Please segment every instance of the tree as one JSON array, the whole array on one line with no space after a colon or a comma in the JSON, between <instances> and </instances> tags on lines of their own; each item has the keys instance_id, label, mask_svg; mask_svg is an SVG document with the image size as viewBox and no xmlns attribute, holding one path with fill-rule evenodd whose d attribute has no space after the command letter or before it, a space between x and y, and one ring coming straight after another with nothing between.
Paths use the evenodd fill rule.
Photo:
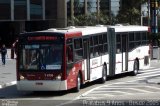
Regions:
<instances>
[{"instance_id":1,"label":"tree","mask_svg":"<svg viewBox=\"0 0 160 106\"><path fill-rule=\"evenodd\" d=\"M73 19L72 21L70 17L69 19L68 17L68 26L90 26L100 24L105 25L109 24L110 20L109 22L109 17L106 15L102 13L101 12L98 16L97 13L91 13L93 14L83 15L79 15L71 18Z\"/></svg>"},{"instance_id":2,"label":"tree","mask_svg":"<svg viewBox=\"0 0 160 106\"><path fill-rule=\"evenodd\" d=\"M100 24L105 25L110 24L110 20L109 16L104 13L105 12L100 12L98 18L98 24Z\"/></svg>"},{"instance_id":3,"label":"tree","mask_svg":"<svg viewBox=\"0 0 160 106\"><path fill-rule=\"evenodd\" d=\"M136 24L140 24L141 10L141 4L142 4L148 1L149 0L122 0L122 6L119 13L117 17L118 23L125 23Z\"/></svg>"}]
</instances>

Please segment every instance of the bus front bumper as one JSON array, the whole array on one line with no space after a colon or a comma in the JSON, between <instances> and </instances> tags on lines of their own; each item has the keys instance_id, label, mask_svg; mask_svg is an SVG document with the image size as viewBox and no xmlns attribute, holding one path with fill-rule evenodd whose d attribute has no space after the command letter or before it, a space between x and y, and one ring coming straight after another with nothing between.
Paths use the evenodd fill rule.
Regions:
<instances>
[{"instance_id":1,"label":"bus front bumper","mask_svg":"<svg viewBox=\"0 0 160 106\"><path fill-rule=\"evenodd\" d=\"M66 80L62 81L61 80L51 81L40 81L42 80L36 81L22 80L21 81L17 81L17 89L23 91L56 91L67 90L67 85Z\"/></svg>"}]
</instances>

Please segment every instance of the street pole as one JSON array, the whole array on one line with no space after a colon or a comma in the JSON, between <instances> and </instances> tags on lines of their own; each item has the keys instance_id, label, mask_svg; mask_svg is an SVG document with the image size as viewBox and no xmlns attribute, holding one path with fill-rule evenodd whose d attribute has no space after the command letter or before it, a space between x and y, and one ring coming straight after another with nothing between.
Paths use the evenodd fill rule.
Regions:
<instances>
[{"instance_id":1,"label":"street pole","mask_svg":"<svg viewBox=\"0 0 160 106\"><path fill-rule=\"evenodd\" d=\"M141 5L141 27L143 24L143 10L142 12L143 5Z\"/></svg>"},{"instance_id":2,"label":"street pole","mask_svg":"<svg viewBox=\"0 0 160 106\"><path fill-rule=\"evenodd\" d=\"M150 26L150 0L148 0L148 26Z\"/></svg>"},{"instance_id":3,"label":"street pole","mask_svg":"<svg viewBox=\"0 0 160 106\"><path fill-rule=\"evenodd\" d=\"M158 25L157 20L158 6L158 2L157 1L159 0L150 0L150 8L151 22L150 24L151 28L151 34L152 32L153 36L156 36L158 32Z\"/></svg>"},{"instance_id":4,"label":"street pole","mask_svg":"<svg viewBox=\"0 0 160 106\"><path fill-rule=\"evenodd\" d=\"M158 23L157 19L158 11L158 0L150 0L150 17L151 21L150 21L151 35L153 39L152 40L152 44L153 42L152 47L153 49L156 48L154 49L158 49L158 50L155 51L159 51L159 50L157 46L158 46L158 43L156 37L157 39L158 31ZM157 54L159 56L156 56L157 58L160 57L159 54L160 53L155 53L154 50L152 50L152 59L154 57L153 54Z\"/></svg>"}]
</instances>

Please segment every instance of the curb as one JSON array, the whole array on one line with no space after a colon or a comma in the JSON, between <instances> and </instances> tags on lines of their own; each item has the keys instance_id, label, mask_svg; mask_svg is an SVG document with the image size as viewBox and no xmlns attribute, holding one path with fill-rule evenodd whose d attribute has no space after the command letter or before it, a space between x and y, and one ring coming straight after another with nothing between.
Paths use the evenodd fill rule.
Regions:
<instances>
[{"instance_id":1,"label":"curb","mask_svg":"<svg viewBox=\"0 0 160 106\"><path fill-rule=\"evenodd\" d=\"M5 59L8 60L16 60L16 58L12 59L8 58ZM2 60L1 57L0 60Z\"/></svg>"},{"instance_id":2,"label":"curb","mask_svg":"<svg viewBox=\"0 0 160 106\"><path fill-rule=\"evenodd\" d=\"M0 89L10 86L14 85L18 82L17 81L13 81L2 85L0 85Z\"/></svg>"}]
</instances>

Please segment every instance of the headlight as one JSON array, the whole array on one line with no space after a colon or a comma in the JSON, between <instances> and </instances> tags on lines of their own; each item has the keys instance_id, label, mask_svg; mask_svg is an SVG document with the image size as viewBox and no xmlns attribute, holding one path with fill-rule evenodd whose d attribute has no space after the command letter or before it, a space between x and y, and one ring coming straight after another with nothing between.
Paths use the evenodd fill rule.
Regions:
<instances>
[{"instance_id":1,"label":"headlight","mask_svg":"<svg viewBox=\"0 0 160 106\"><path fill-rule=\"evenodd\" d=\"M22 75L20 75L20 80L25 80L25 77Z\"/></svg>"},{"instance_id":2,"label":"headlight","mask_svg":"<svg viewBox=\"0 0 160 106\"><path fill-rule=\"evenodd\" d=\"M61 74L57 76L56 79L57 80L61 80Z\"/></svg>"}]
</instances>

